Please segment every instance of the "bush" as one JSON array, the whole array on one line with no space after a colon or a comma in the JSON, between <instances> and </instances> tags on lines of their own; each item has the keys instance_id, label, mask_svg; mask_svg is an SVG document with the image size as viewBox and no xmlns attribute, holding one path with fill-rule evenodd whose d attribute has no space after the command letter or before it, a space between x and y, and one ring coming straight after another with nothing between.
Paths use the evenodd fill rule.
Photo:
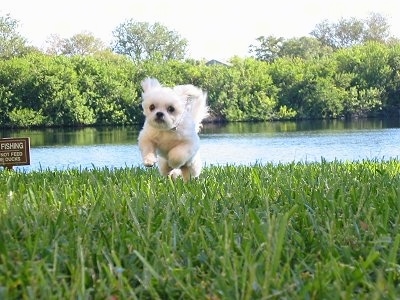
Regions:
<instances>
[{"instance_id":1,"label":"bush","mask_svg":"<svg viewBox=\"0 0 400 300\"><path fill-rule=\"evenodd\" d=\"M389 46L376 43L368 43L364 45L340 50L322 58L303 59L297 58L280 58L271 63L248 58L243 59L236 57L232 59L229 65L206 65L204 61L149 60L135 63L124 56L108 53L104 53L93 56L55 56L34 53L21 57L0 61L0 126L42 126L114 125L139 124L143 121L140 96L141 92L140 82L147 76L156 77L163 85L171 86L190 83L200 87L208 92L208 103L211 109L211 120L226 121L261 121L300 118L336 118L344 116L367 116L400 111L399 93L400 81L400 45Z\"/></svg>"},{"instance_id":2,"label":"bush","mask_svg":"<svg viewBox=\"0 0 400 300\"><path fill-rule=\"evenodd\" d=\"M24 127L39 126L44 124L45 118L42 114L42 111L34 111L33 109L27 108L23 108L19 109L15 108L9 113L10 125L13 127Z\"/></svg>"}]
</instances>

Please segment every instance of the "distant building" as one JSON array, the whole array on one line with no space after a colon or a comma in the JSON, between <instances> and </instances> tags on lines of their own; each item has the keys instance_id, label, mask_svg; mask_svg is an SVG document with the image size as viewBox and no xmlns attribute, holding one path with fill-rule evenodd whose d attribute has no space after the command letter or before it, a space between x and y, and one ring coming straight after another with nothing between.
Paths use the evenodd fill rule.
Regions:
<instances>
[{"instance_id":1,"label":"distant building","mask_svg":"<svg viewBox=\"0 0 400 300\"><path fill-rule=\"evenodd\" d=\"M228 62L218 60L214 59L213 59L211 60L210 60L207 62L206 63L207 66L216 65L232 66L232 64Z\"/></svg>"}]
</instances>

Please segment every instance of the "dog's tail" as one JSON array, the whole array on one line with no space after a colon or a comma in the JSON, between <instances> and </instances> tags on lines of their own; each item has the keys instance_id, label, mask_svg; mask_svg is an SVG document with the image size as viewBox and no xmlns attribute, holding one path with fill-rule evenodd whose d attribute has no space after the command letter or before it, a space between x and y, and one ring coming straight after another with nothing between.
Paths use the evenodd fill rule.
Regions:
<instances>
[{"instance_id":1,"label":"dog's tail","mask_svg":"<svg viewBox=\"0 0 400 300\"><path fill-rule=\"evenodd\" d=\"M207 105L207 93L196 87L192 85L182 85L174 87L174 91L178 94L182 95L185 99L189 114L190 112L196 125L198 133L202 126L202 121L209 116L209 109Z\"/></svg>"},{"instance_id":2,"label":"dog's tail","mask_svg":"<svg viewBox=\"0 0 400 300\"><path fill-rule=\"evenodd\" d=\"M192 110L192 114L197 126L197 132L201 131L202 125L202 121L208 117L209 115L209 108L207 105L207 93L202 91L202 94L197 97L198 98L193 99Z\"/></svg>"}]
</instances>

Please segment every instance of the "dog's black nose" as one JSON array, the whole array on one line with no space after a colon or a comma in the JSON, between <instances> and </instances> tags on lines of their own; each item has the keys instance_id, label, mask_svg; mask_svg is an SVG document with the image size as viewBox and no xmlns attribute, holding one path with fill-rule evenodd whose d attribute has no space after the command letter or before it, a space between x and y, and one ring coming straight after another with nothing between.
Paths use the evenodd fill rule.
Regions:
<instances>
[{"instance_id":1,"label":"dog's black nose","mask_svg":"<svg viewBox=\"0 0 400 300\"><path fill-rule=\"evenodd\" d=\"M163 118L164 114L163 112L157 112L156 115L156 117L160 119Z\"/></svg>"}]
</instances>

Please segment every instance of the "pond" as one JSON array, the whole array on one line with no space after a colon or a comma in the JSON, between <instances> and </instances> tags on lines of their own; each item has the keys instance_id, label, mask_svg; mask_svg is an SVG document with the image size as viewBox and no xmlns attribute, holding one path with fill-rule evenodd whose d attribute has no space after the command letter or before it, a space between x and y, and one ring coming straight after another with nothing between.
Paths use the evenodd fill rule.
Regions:
<instances>
[{"instance_id":1,"label":"pond","mask_svg":"<svg viewBox=\"0 0 400 300\"><path fill-rule=\"evenodd\" d=\"M249 165L257 163L270 163L311 162L325 160L353 161L369 159L385 160L400 157L400 120L361 119L350 121L338 120L318 121L280 122L212 124L205 124L201 134L201 153L205 166L231 164L238 165L242 164ZM116 168L138 166L142 165L137 142L140 127L128 127L106 128L57 129L0 131L0 137L30 137L31 149L31 165L15 167L16 170L28 171L33 170L59 170L71 168L99 168L103 167Z\"/></svg>"}]
</instances>

